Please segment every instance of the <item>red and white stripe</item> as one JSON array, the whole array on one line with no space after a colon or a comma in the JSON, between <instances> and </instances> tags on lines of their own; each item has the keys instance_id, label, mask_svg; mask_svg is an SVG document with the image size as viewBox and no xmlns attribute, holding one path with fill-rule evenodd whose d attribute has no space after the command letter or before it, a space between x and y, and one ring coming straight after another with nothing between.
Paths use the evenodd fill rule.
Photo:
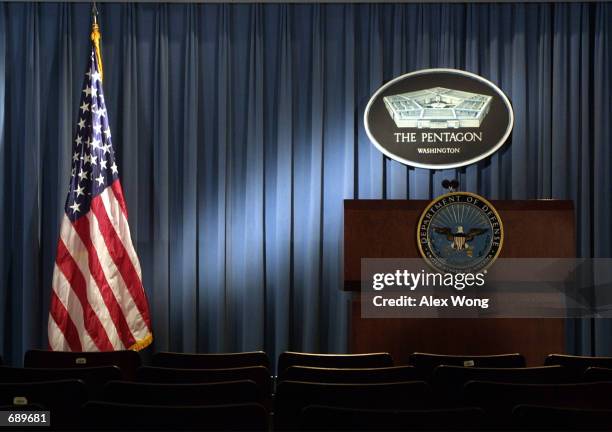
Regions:
<instances>
[{"instance_id":1,"label":"red and white stripe","mask_svg":"<svg viewBox=\"0 0 612 432\"><path fill-rule=\"evenodd\" d=\"M110 186L92 199L90 211L73 222L65 215L62 222L53 278L53 288L48 325L49 345L52 350L67 351L107 351L142 348L150 343L152 337L148 303L143 289L140 265L132 243L127 218L127 212L120 182L116 179Z\"/></svg>"}]
</instances>

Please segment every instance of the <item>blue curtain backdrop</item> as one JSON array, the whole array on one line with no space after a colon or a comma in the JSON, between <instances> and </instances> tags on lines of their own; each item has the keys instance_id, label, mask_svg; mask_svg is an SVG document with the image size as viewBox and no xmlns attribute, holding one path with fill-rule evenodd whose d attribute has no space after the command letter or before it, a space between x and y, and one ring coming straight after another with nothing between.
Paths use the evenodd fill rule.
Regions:
<instances>
[{"instance_id":1,"label":"blue curtain backdrop","mask_svg":"<svg viewBox=\"0 0 612 432\"><path fill-rule=\"evenodd\" d=\"M341 292L343 198L430 198L441 193L440 180L457 176L464 188L494 199L567 198L576 201L578 256L612 256L611 203L612 4L503 4L284 5L100 4L107 105L129 210L132 235L142 262L144 283L151 302L156 350L221 351L264 349L273 355L283 350L344 351L347 344L347 295ZM71 145L87 51L90 22L90 4L0 4L0 352L17 365L26 349L46 346L47 311L58 228L68 184ZM380 85L398 74L427 67L455 67L479 73L499 85L513 101L517 121L510 143L487 160L460 170L434 171L408 168L383 157L367 140L361 118L368 96ZM569 331L570 351L612 355L611 323L598 321L593 335L589 323L578 323Z\"/></svg>"}]
</instances>

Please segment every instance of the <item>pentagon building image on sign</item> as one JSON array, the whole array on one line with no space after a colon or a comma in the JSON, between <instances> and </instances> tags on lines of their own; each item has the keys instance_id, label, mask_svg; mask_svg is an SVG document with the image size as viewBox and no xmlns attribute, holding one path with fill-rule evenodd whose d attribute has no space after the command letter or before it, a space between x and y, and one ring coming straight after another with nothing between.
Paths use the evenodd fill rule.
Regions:
<instances>
[{"instance_id":1,"label":"pentagon building image on sign","mask_svg":"<svg viewBox=\"0 0 612 432\"><path fill-rule=\"evenodd\" d=\"M383 97L384 103L391 117L398 128L435 128L439 129L452 128L478 128L488 113L492 100L491 96L440 87L435 87L427 89Z\"/></svg>"}]
</instances>

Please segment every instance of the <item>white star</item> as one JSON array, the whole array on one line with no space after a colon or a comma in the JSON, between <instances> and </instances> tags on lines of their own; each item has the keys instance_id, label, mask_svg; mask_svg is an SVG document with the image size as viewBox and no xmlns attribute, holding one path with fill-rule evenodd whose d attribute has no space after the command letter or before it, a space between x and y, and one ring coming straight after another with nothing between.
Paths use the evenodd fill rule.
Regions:
<instances>
[{"instance_id":1,"label":"white star","mask_svg":"<svg viewBox=\"0 0 612 432\"><path fill-rule=\"evenodd\" d=\"M108 161L106 159L102 159L100 162L100 164L101 168L106 170L107 168L107 163Z\"/></svg>"},{"instance_id":2,"label":"white star","mask_svg":"<svg viewBox=\"0 0 612 432\"><path fill-rule=\"evenodd\" d=\"M91 155L89 161L90 159L90 164L93 165L97 165L97 156Z\"/></svg>"},{"instance_id":3,"label":"white star","mask_svg":"<svg viewBox=\"0 0 612 432\"><path fill-rule=\"evenodd\" d=\"M91 87L91 91L92 99L97 96L97 88L95 87Z\"/></svg>"},{"instance_id":4,"label":"white star","mask_svg":"<svg viewBox=\"0 0 612 432\"><path fill-rule=\"evenodd\" d=\"M75 190L77 199L80 195L84 195L84 188L79 185L78 185L76 189Z\"/></svg>"},{"instance_id":5,"label":"white star","mask_svg":"<svg viewBox=\"0 0 612 432\"><path fill-rule=\"evenodd\" d=\"M87 163L91 164L91 156L89 154L85 154L84 158L84 162L85 164Z\"/></svg>"},{"instance_id":6,"label":"white star","mask_svg":"<svg viewBox=\"0 0 612 432\"><path fill-rule=\"evenodd\" d=\"M91 141L91 145L92 145L94 149L101 148L100 144L102 143L99 140L94 137L95 138Z\"/></svg>"},{"instance_id":7,"label":"white star","mask_svg":"<svg viewBox=\"0 0 612 432\"><path fill-rule=\"evenodd\" d=\"M73 212L73 214L77 212L80 212L80 204L76 203L76 201L68 208L71 208Z\"/></svg>"},{"instance_id":8,"label":"white star","mask_svg":"<svg viewBox=\"0 0 612 432\"><path fill-rule=\"evenodd\" d=\"M103 185L105 181L104 177L101 172L98 177L95 179L98 183L98 186L102 186Z\"/></svg>"},{"instance_id":9,"label":"white star","mask_svg":"<svg viewBox=\"0 0 612 432\"><path fill-rule=\"evenodd\" d=\"M111 169L113 174L117 174L118 172L118 168L115 162L113 162L112 166L111 164Z\"/></svg>"},{"instance_id":10,"label":"white star","mask_svg":"<svg viewBox=\"0 0 612 432\"><path fill-rule=\"evenodd\" d=\"M85 111L89 111L89 104L88 104L84 102L83 103L80 107L80 108L83 112L84 113Z\"/></svg>"},{"instance_id":11,"label":"white star","mask_svg":"<svg viewBox=\"0 0 612 432\"><path fill-rule=\"evenodd\" d=\"M93 128L95 132L99 134L100 132L101 134L102 125L100 124L96 124Z\"/></svg>"},{"instance_id":12,"label":"white star","mask_svg":"<svg viewBox=\"0 0 612 432\"><path fill-rule=\"evenodd\" d=\"M79 155L76 151L73 155L72 159L75 163L76 162L79 160Z\"/></svg>"},{"instance_id":13,"label":"white star","mask_svg":"<svg viewBox=\"0 0 612 432\"><path fill-rule=\"evenodd\" d=\"M95 72L91 74L91 79L95 81L100 81L100 73L97 71L95 71Z\"/></svg>"},{"instance_id":14,"label":"white star","mask_svg":"<svg viewBox=\"0 0 612 432\"><path fill-rule=\"evenodd\" d=\"M92 93L93 88L88 86L88 87L85 88L82 92L83 92L87 95L93 95L93 91Z\"/></svg>"},{"instance_id":15,"label":"white star","mask_svg":"<svg viewBox=\"0 0 612 432\"><path fill-rule=\"evenodd\" d=\"M104 131L105 136L108 138L112 137L111 136L111 132L110 128L107 127Z\"/></svg>"},{"instance_id":16,"label":"white star","mask_svg":"<svg viewBox=\"0 0 612 432\"><path fill-rule=\"evenodd\" d=\"M81 145L82 143L82 137L79 135L78 134L76 140L75 138L75 142L77 145Z\"/></svg>"},{"instance_id":17,"label":"white star","mask_svg":"<svg viewBox=\"0 0 612 432\"><path fill-rule=\"evenodd\" d=\"M79 129L81 129L85 127L85 121L84 119L80 119L80 121L78 123Z\"/></svg>"},{"instance_id":18,"label":"white star","mask_svg":"<svg viewBox=\"0 0 612 432\"><path fill-rule=\"evenodd\" d=\"M92 74L92 70L90 68L86 73L86 75L89 77L87 78L91 78Z\"/></svg>"},{"instance_id":19,"label":"white star","mask_svg":"<svg viewBox=\"0 0 612 432\"><path fill-rule=\"evenodd\" d=\"M81 182L83 179L87 179L87 172L84 172L81 167L80 173L79 171L78 175Z\"/></svg>"},{"instance_id":20,"label":"white star","mask_svg":"<svg viewBox=\"0 0 612 432\"><path fill-rule=\"evenodd\" d=\"M110 153L111 146L110 144L106 144L102 146L102 148L104 152L104 154L109 153Z\"/></svg>"},{"instance_id":21,"label":"white star","mask_svg":"<svg viewBox=\"0 0 612 432\"><path fill-rule=\"evenodd\" d=\"M99 110L98 113L101 116L99 117L104 117L106 116L107 110L104 108L103 108Z\"/></svg>"}]
</instances>

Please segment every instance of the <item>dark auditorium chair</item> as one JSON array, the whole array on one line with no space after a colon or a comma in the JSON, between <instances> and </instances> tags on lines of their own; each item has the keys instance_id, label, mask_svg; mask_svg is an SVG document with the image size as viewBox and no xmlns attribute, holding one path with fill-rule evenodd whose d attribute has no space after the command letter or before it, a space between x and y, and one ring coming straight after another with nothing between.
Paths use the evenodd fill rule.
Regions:
<instances>
[{"instance_id":1,"label":"dark auditorium chair","mask_svg":"<svg viewBox=\"0 0 612 432\"><path fill-rule=\"evenodd\" d=\"M0 406L12 406L12 410L19 410L23 406L27 407L32 405L40 407L51 412L51 426L58 430L74 428L78 425L78 410L87 400L87 392L84 382L77 380L61 380L55 381L28 383L0 383Z\"/></svg>"},{"instance_id":2,"label":"dark auditorium chair","mask_svg":"<svg viewBox=\"0 0 612 432\"><path fill-rule=\"evenodd\" d=\"M545 360L545 365L561 365L574 370L578 374L582 374L587 368L591 367L612 368L612 357L602 357L580 356L557 354L549 354Z\"/></svg>"},{"instance_id":3,"label":"dark auditorium chair","mask_svg":"<svg viewBox=\"0 0 612 432\"><path fill-rule=\"evenodd\" d=\"M345 354L325 354L292 352L284 352L280 354L278 362L278 373L279 377L289 366L305 366L329 368L372 368L389 367L394 366L392 356L388 353Z\"/></svg>"},{"instance_id":4,"label":"dark auditorium chair","mask_svg":"<svg viewBox=\"0 0 612 432\"><path fill-rule=\"evenodd\" d=\"M31 350L25 353L24 367L29 368L70 368L85 367L108 366L117 366L122 371L123 379L130 380L134 378L136 369L141 365L141 360L140 356L137 352L127 350L123 351L105 352L58 352L42 350Z\"/></svg>"},{"instance_id":5,"label":"dark auditorium chair","mask_svg":"<svg viewBox=\"0 0 612 432\"><path fill-rule=\"evenodd\" d=\"M101 400L108 402L153 405L201 405L247 403L261 403L266 397L253 381L244 380L228 382L191 384L141 383L118 381L109 382L104 388Z\"/></svg>"},{"instance_id":6,"label":"dark auditorium chair","mask_svg":"<svg viewBox=\"0 0 612 432\"><path fill-rule=\"evenodd\" d=\"M152 365L156 367L194 369L211 369L236 368L258 366L262 366L268 369L270 368L270 362L266 353L261 351L256 351L252 352L224 353L188 354L184 353L164 352L160 352L153 355L152 361Z\"/></svg>"},{"instance_id":7,"label":"dark auditorium chair","mask_svg":"<svg viewBox=\"0 0 612 432\"><path fill-rule=\"evenodd\" d=\"M279 381L297 381L327 383L374 383L395 382L418 381L423 380L422 374L415 368L411 366L401 366L378 368L328 368L297 366L289 366L278 378Z\"/></svg>"},{"instance_id":8,"label":"dark auditorium chair","mask_svg":"<svg viewBox=\"0 0 612 432\"><path fill-rule=\"evenodd\" d=\"M305 407L312 405L320 405L351 408L406 409L431 408L433 403L433 393L430 387L426 382L420 381L393 383L362 384L314 383L291 381L283 381L277 385L275 400L275 426L277 430L292 430L299 429L300 414Z\"/></svg>"},{"instance_id":9,"label":"dark auditorium chair","mask_svg":"<svg viewBox=\"0 0 612 432\"><path fill-rule=\"evenodd\" d=\"M104 385L110 381L117 380L121 380L122 376L120 369L115 366L101 366L99 367L71 368L55 368L51 369L37 368L22 368L0 367L0 383L24 383L65 380L82 380L88 391L89 399L96 398L100 393Z\"/></svg>"},{"instance_id":10,"label":"dark auditorium chair","mask_svg":"<svg viewBox=\"0 0 612 432\"><path fill-rule=\"evenodd\" d=\"M445 355L426 353L415 352L409 356L409 364L421 370L424 374L431 375L436 367L442 365L448 365L468 367L503 368L521 368L526 366L524 357L520 354L516 353L508 354L471 356L467 355Z\"/></svg>"},{"instance_id":11,"label":"dark auditorium chair","mask_svg":"<svg viewBox=\"0 0 612 432\"><path fill-rule=\"evenodd\" d=\"M543 406L594 409L612 409L612 383L599 382L595 383L549 384L524 384L471 381L465 385L465 403L471 406L478 406L484 409L493 425L497 426L506 424L510 421L513 408L518 405L539 405Z\"/></svg>"},{"instance_id":12,"label":"dark auditorium chair","mask_svg":"<svg viewBox=\"0 0 612 432\"><path fill-rule=\"evenodd\" d=\"M608 381L612 382L612 368L590 367L586 369L583 375L583 381L589 382L602 381Z\"/></svg>"},{"instance_id":13,"label":"dark auditorium chair","mask_svg":"<svg viewBox=\"0 0 612 432\"><path fill-rule=\"evenodd\" d=\"M513 424L518 428L526 430L552 430L550 431L569 430L581 431L588 430L604 430L608 431L612 429L612 409L604 410L551 407L547 406L519 405L513 409Z\"/></svg>"},{"instance_id":14,"label":"dark auditorium chair","mask_svg":"<svg viewBox=\"0 0 612 432\"><path fill-rule=\"evenodd\" d=\"M263 431L267 430L268 422L268 414L263 406L256 404L244 404L201 406L157 406L134 404L125 404L94 401L85 404L81 410L81 416L84 424L88 424L90 430L172 430L225 431L234 430Z\"/></svg>"},{"instance_id":15,"label":"dark auditorium chair","mask_svg":"<svg viewBox=\"0 0 612 432\"><path fill-rule=\"evenodd\" d=\"M232 381L249 380L254 382L263 390L269 392L272 390L272 379L267 368L260 366L253 366L249 367L214 369L184 369L157 367L140 367L136 372L136 382L185 384L190 383L208 383Z\"/></svg>"},{"instance_id":16,"label":"dark auditorium chair","mask_svg":"<svg viewBox=\"0 0 612 432\"><path fill-rule=\"evenodd\" d=\"M416 430L472 430L480 428L483 424L484 412L481 408L471 407L440 409L416 410L365 409L343 408L316 405L305 407L300 416L300 430L336 431L340 430L351 431L386 431L393 430L397 431Z\"/></svg>"},{"instance_id":17,"label":"dark auditorium chair","mask_svg":"<svg viewBox=\"0 0 612 432\"><path fill-rule=\"evenodd\" d=\"M433 373L432 384L439 394L453 402L459 402L463 396L464 385L470 381L484 381L508 383L543 384L566 383L573 382L573 374L567 369L561 366L551 366L520 368L486 368L442 365L435 368Z\"/></svg>"}]
</instances>

